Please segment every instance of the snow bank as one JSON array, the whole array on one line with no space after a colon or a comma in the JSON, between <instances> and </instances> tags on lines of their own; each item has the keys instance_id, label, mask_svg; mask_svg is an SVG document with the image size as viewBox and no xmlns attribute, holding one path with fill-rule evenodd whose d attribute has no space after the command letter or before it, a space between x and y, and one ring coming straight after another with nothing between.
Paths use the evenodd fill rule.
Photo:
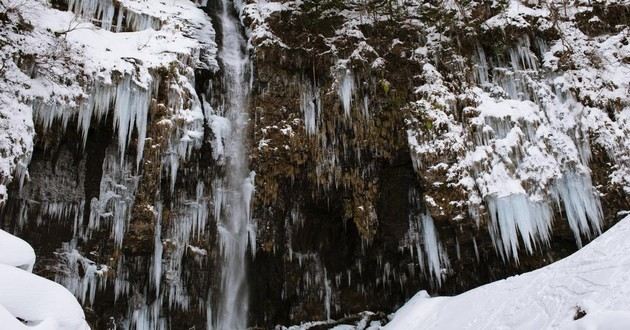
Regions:
<instances>
[{"instance_id":1,"label":"snow bank","mask_svg":"<svg viewBox=\"0 0 630 330\"><path fill-rule=\"evenodd\" d=\"M424 290L417 294L395 314L392 321L383 328L388 330L437 329L625 329L630 322L630 287L627 285L630 272L630 242L627 238L630 233L630 218L629 216L601 236L571 256L541 269L492 283L453 297L439 297L431 298ZM586 316L577 320L581 312L585 312Z\"/></svg>"},{"instance_id":2,"label":"snow bank","mask_svg":"<svg viewBox=\"0 0 630 330\"><path fill-rule=\"evenodd\" d=\"M55 329L74 330L89 329L82 309L74 296L61 285L31 273L35 260L35 254L32 247L24 241L1 230L0 232L0 329ZM25 324L21 323L17 318L24 320Z\"/></svg>"},{"instance_id":3,"label":"snow bank","mask_svg":"<svg viewBox=\"0 0 630 330\"><path fill-rule=\"evenodd\" d=\"M36 259L34 250L27 242L4 231L0 229L0 264L2 264L20 268L29 272L31 272L33 268Z\"/></svg>"},{"instance_id":4,"label":"snow bank","mask_svg":"<svg viewBox=\"0 0 630 330\"><path fill-rule=\"evenodd\" d=\"M57 325L56 329L76 330L89 329L82 309L74 296L61 285L12 266L0 265L0 304L13 315L29 322L38 323L44 321L48 323L54 321Z\"/></svg>"},{"instance_id":5,"label":"snow bank","mask_svg":"<svg viewBox=\"0 0 630 330\"><path fill-rule=\"evenodd\" d=\"M29 329L19 321L0 304L0 322L4 328L9 329ZM30 329L51 329L47 325L41 324Z\"/></svg>"}]
</instances>

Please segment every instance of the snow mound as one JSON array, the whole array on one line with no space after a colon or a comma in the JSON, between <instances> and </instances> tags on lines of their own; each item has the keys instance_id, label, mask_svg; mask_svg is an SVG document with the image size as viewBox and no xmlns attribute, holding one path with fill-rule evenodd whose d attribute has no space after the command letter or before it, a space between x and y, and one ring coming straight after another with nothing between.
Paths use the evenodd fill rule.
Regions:
<instances>
[{"instance_id":1,"label":"snow mound","mask_svg":"<svg viewBox=\"0 0 630 330\"><path fill-rule=\"evenodd\" d=\"M0 229L0 264L12 266L20 268L29 272L31 272L33 268L36 259L34 250L27 242L4 231Z\"/></svg>"},{"instance_id":2,"label":"snow mound","mask_svg":"<svg viewBox=\"0 0 630 330\"><path fill-rule=\"evenodd\" d=\"M630 242L627 238L630 233L630 216L626 218L582 249L570 256L543 268L524 274L488 284L454 297L439 297L431 298L424 290L418 293L406 304L396 312L391 322L383 328L388 330L437 329L623 329L630 323L630 287L627 283L630 276Z\"/></svg>"},{"instance_id":3,"label":"snow mound","mask_svg":"<svg viewBox=\"0 0 630 330\"><path fill-rule=\"evenodd\" d=\"M54 282L30 273L35 261L35 255L32 247L24 241L5 232L0 229L0 320L2 329L44 329L53 330L57 329L72 330L78 330L89 329L83 310L74 296L62 286ZM18 318L25 321L21 323Z\"/></svg>"}]
</instances>

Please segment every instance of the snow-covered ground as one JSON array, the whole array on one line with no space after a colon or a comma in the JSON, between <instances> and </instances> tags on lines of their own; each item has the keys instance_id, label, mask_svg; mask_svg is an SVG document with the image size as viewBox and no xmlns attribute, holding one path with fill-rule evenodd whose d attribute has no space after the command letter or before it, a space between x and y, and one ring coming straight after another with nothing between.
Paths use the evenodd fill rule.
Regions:
<instances>
[{"instance_id":1,"label":"snow-covered ground","mask_svg":"<svg viewBox=\"0 0 630 330\"><path fill-rule=\"evenodd\" d=\"M579 251L564 259L543 268L524 274L488 284L454 297L431 297L424 291L419 292L406 304L396 312L391 322L383 328L388 330L439 329L628 329L630 325L630 252L630 215Z\"/></svg>"},{"instance_id":2,"label":"snow-covered ground","mask_svg":"<svg viewBox=\"0 0 630 330\"><path fill-rule=\"evenodd\" d=\"M81 306L73 295L61 285L31 273L35 259L35 255L31 246L24 241L1 230L0 231L0 328L9 330L20 329L42 329L53 330L57 329L78 330L89 329ZM17 318L24 320L21 323Z\"/></svg>"}]
</instances>

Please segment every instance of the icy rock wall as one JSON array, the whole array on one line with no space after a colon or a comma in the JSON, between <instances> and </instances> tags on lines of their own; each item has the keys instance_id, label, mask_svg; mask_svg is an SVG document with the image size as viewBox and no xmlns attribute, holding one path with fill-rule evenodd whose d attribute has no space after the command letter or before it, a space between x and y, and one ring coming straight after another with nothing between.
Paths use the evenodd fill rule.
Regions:
<instances>
[{"instance_id":1,"label":"icy rock wall","mask_svg":"<svg viewBox=\"0 0 630 330\"><path fill-rule=\"evenodd\" d=\"M213 115L213 108L199 97L198 91L218 69L212 24L208 16L193 2L155 3L140 1L71 1L67 3L69 13L57 11L38 1L22 14L34 24L25 33L29 41L19 43L36 58L46 55L47 47L65 49L63 59L43 64L38 60L27 70L31 77L23 82L34 86L20 99L33 115L38 138L34 151L36 156L29 169L18 171L13 199L3 211L2 225L35 238L46 257L38 270L66 286L91 312L88 317L95 328L118 326L125 328L170 328L169 321L175 315L195 315L188 318L192 326L206 326L206 306L210 307L211 268L215 258L210 252L216 230L209 230L210 183L214 174L212 163L196 152L203 148L212 154L203 137L211 134L205 115ZM46 240L41 237L44 231L51 234ZM55 75L68 74L68 79Z\"/></svg>"},{"instance_id":2,"label":"icy rock wall","mask_svg":"<svg viewBox=\"0 0 630 330\"><path fill-rule=\"evenodd\" d=\"M447 292L460 283L470 283L485 277L496 278L545 263L540 255L575 249L613 223L624 204L623 174L628 164L620 145L627 145L625 121L628 81L615 72L627 72L626 26L615 20L596 38L590 38L576 27L580 15L605 17L605 10L583 1L563 12L555 1L537 5L515 1L503 3L433 4L410 1L388 11L346 2L322 6L288 2L245 5L242 15L256 53L256 163L259 208L254 213L259 219L261 253L285 256L276 266L296 273L322 262L320 275L344 279L332 282L331 292L340 305L352 309L351 292L375 296L395 296L396 284L403 292L411 286L430 287L433 281L435 291ZM417 207L431 218L449 263L436 256L430 261L416 259L418 249L427 255L422 238L422 220L409 221L409 211ZM315 302L292 306L289 316L297 319L316 310L322 320L326 317L325 299L301 290ZM304 233L315 228L325 232L335 226L332 221L342 221L346 241ZM276 285L283 293L278 305L289 301L296 281L289 275ZM405 183L394 180L411 164L415 172ZM398 254L379 244L392 239L402 244ZM340 251L335 258L344 264L337 264L322 247L331 245ZM613 2L601 5L628 13ZM295 209L300 211L299 221L289 220ZM394 131L407 133L400 144ZM394 204L406 212L390 211ZM411 243L414 232L420 248ZM609 79L597 81L604 71ZM562 244L573 237L575 244ZM296 261L295 256L313 256ZM402 154L412 156L408 164Z\"/></svg>"},{"instance_id":3,"label":"icy rock wall","mask_svg":"<svg viewBox=\"0 0 630 330\"><path fill-rule=\"evenodd\" d=\"M125 6L125 2L115 2L111 0L71 0L67 2L68 10L79 16L89 20L100 25L103 30L111 30L117 32L129 31L134 32L149 29L160 30L162 22L157 18L147 14L137 12L130 8Z\"/></svg>"},{"instance_id":4,"label":"icy rock wall","mask_svg":"<svg viewBox=\"0 0 630 330\"><path fill-rule=\"evenodd\" d=\"M55 45L59 39L67 56L46 56L54 70L42 65L35 50L22 47L24 54L36 53L34 62L24 55L12 80L38 87L20 91L26 109L36 109L35 128L40 135L30 168L28 151L9 161L7 182L17 177L14 194L24 202L9 207L29 235L41 235L46 225L58 240L44 243L43 250L57 251L63 271L57 278L94 309L97 326L111 326L105 314L123 328L170 328L174 324L199 327L235 319L220 313L225 287L242 288L223 270L249 268L249 324L266 327L311 319L330 319L368 309L389 311L419 289L448 294L536 267L570 252L611 224L628 190L627 27L607 13L600 5L581 2L563 12L552 2L537 6L519 2L470 2L456 6L410 1L379 9L364 3L338 1L319 6L314 2L235 1L230 15L239 14L249 39L230 49L252 55L253 67L238 74L239 88L219 71L214 33L206 16L189 1L128 1L72 1L65 12L40 12L56 19L35 20L34 30L47 37L36 44ZM233 100L226 94L250 91L246 125L230 114ZM248 223L235 226L228 211L233 204ZM216 25L221 24L218 1L206 3ZM235 149L235 131L254 138ZM596 30L582 28L595 14L603 24ZM235 170L234 163L251 164L257 178L243 170ZM72 78L49 83L50 72ZM236 255L234 267L216 267ZM225 69L233 71L239 64L231 61ZM125 113L128 104L142 105ZM116 300L115 311L105 306Z\"/></svg>"}]
</instances>

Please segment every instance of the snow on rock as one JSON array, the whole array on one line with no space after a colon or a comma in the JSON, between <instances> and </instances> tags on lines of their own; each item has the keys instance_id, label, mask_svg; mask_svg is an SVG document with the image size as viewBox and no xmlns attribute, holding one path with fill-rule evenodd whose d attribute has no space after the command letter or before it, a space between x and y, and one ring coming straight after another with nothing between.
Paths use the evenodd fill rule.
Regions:
<instances>
[{"instance_id":1,"label":"snow on rock","mask_svg":"<svg viewBox=\"0 0 630 330\"><path fill-rule=\"evenodd\" d=\"M36 323L44 321L53 322L57 326L52 329L80 330L89 329L81 306L73 295L61 285L25 271L8 265L0 265L0 305L16 317L29 322Z\"/></svg>"},{"instance_id":2,"label":"snow on rock","mask_svg":"<svg viewBox=\"0 0 630 330\"><path fill-rule=\"evenodd\" d=\"M150 104L161 81L159 71L169 71L177 82L176 88L171 88L171 94L179 93L179 98L169 94L169 100L180 100L180 106L173 106L174 112L171 119L183 124L174 137L173 146L175 154L184 158L202 135L203 114L194 87L194 69L217 70L215 35L210 19L194 2L183 0L165 2L93 0L72 0L67 3L69 12L55 10L44 0L30 1L27 7L19 0L8 0L3 3L8 16L0 30L0 39L3 45L11 45L0 50L2 73L5 78L0 83L0 109L3 120L0 126L0 204L7 198L6 185L17 176L21 184L28 176L27 167L32 153L34 126L40 126L45 134L55 124L64 129L76 119L77 129L86 137L93 120L102 120L109 114L115 118L114 125L118 133L119 152L124 155L133 130L139 131L137 161L141 161ZM112 22L115 16L127 25L121 34L120 22Z\"/></svg>"},{"instance_id":3,"label":"snow on rock","mask_svg":"<svg viewBox=\"0 0 630 330\"><path fill-rule=\"evenodd\" d=\"M35 255L31 246L24 241L1 230L0 231L0 320L3 329L19 329L80 330L89 329L82 307L71 293L59 284L30 273L35 261ZM20 322L18 318L25 323Z\"/></svg>"},{"instance_id":4,"label":"snow on rock","mask_svg":"<svg viewBox=\"0 0 630 330\"><path fill-rule=\"evenodd\" d=\"M486 52L479 43L470 53L461 55L472 59L469 81L454 84L450 78L456 73L433 63L447 40L434 44L430 42L418 53L423 70L419 84L415 92L419 99L411 103L407 120L409 147L416 170L421 177L434 171L446 177L445 187L462 191L462 200L448 200L449 205L437 205L434 212L456 204L453 219L472 219L477 225L486 224L499 254L507 261L516 260L521 249L531 254L547 245L554 217L558 214L569 224L578 245L600 233L603 219L600 197L610 186L630 193L630 137L629 114L630 67L627 60L630 49L627 39L628 27L621 26L603 35L589 36L580 30L577 14L593 10L591 3L566 4L560 14L563 22L554 26L548 19L554 6L533 6L524 1L510 0L481 25L480 34L507 33L509 37L502 52ZM591 173L596 165L599 171L609 165L606 181L595 188ZM603 151L612 163L608 165L591 163L591 155ZM560 37L544 36L553 29Z\"/></svg>"},{"instance_id":5,"label":"snow on rock","mask_svg":"<svg viewBox=\"0 0 630 330\"><path fill-rule=\"evenodd\" d=\"M626 328L630 320L630 288L627 283L630 272L630 256L627 252L630 248L630 241L626 238L630 233L630 216L626 218L599 237L571 256L540 269L483 286L453 297L430 297L425 291L421 291L395 313L391 322L383 328L388 330L439 329L619 329Z\"/></svg>"},{"instance_id":6,"label":"snow on rock","mask_svg":"<svg viewBox=\"0 0 630 330\"><path fill-rule=\"evenodd\" d=\"M8 329L28 329L26 325L25 325L19 321L0 304L0 323ZM47 326L40 325L32 328L37 329L46 329L49 327Z\"/></svg>"},{"instance_id":7,"label":"snow on rock","mask_svg":"<svg viewBox=\"0 0 630 330\"><path fill-rule=\"evenodd\" d=\"M20 268L26 271L31 272L33 268L36 258L34 250L27 242L4 231L0 229L0 264L3 264Z\"/></svg>"}]
</instances>

